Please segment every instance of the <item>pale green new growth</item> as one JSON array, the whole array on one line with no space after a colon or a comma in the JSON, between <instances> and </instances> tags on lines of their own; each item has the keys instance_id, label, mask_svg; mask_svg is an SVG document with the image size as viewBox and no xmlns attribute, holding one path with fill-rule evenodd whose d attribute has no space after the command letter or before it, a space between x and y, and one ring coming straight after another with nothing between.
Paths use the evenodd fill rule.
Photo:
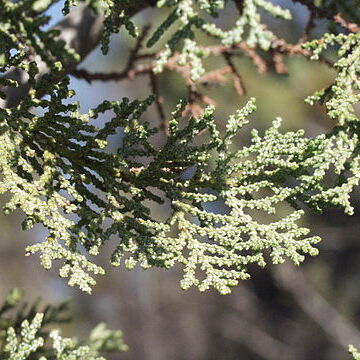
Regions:
<instances>
[{"instance_id":1,"label":"pale green new growth","mask_svg":"<svg viewBox=\"0 0 360 360\"><path fill-rule=\"evenodd\" d=\"M338 74L333 85L310 98L308 102L325 101L330 117L337 121L331 132L312 138L304 137L304 131L281 133L279 119L262 135L253 130L251 144L233 151L233 139L247 122L255 107L253 99L227 121L225 133L221 135L216 127L213 107L208 107L200 118L192 118L184 125L181 116L186 103L181 102L169 121L169 137L162 147L155 147L151 138L158 130L142 119L142 115L155 99L151 96L145 100L104 102L85 114L79 112L79 104L68 101L75 93L68 88L69 78L60 76L69 58L76 62L77 55L55 40L56 30L44 31L40 28L49 20L41 14L53 2L25 1L11 2L2 0L0 37L2 41L0 71L5 74L10 67L22 68L29 76L29 91L18 106L0 110L0 192L12 194L4 208L5 214L20 207L27 216L22 225L26 230L40 222L48 231L47 238L27 247L26 254L39 253L43 267L49 270L56 259L61 261L60 276L69 278L69 283L89 293L95 282L93 275L105 272L89 258L97 255L106 243L114 248L110 262L117 267L123 258L128 269L138 264L145 268L155 266L167 268L180 264L184 267L183 289L195 285L202 291L212 287L225 294L240 280L249 278L248 264L282 263L287 257L297 264L303 261L305 254L316 255L319 237L307 235L309 231L297 223L308 207L319 212L329 206L342 207L346 213L351 214L350 194L359 181L358 117L352 106L359 101L359 34L330 35L306 45L316 59L324 48L335 43L340 43L339 60L334 64ZM181 24L168 43L166 60L180 40L184 40L184 47L178 59L180 65L190 64L192 78L199 78L204 72L200 60L209 53L195 42L192 27L203 29L207 27L201 16L202 11L214 16L226 5L223 1L200 1L180 0L158 2L158 7L169 6L174 9L147 42L150 47L177 21ZM261 25L257 11L260 7L275 16L290 17L288 12L263 0L245 0L236 28L227 32L215 31L226 45L245 40L251 45L267 49L274 36ZM126 17L126 10L130 3L113 1L105 2L91 1L91 7L106 11L104 47L106 51L109 34L118 30L122 23L136 36ZM27 47L34 48L50 68L52 73L35 82L37 64L26 55ZM120 146L111 152L106 142L120 127L125 133ZM160 221L152 208L155 203L168 205L168 217ZM112 119L99 128L93 125L93 120L110 110L114 113ZM2 86L17 86L17 82L4 76L0 80ZM68 1L65 5L65 13L77 1ZM25 15L30 8L32 12L31 22Z\"/></svg>"},{"instance_id":2,"label":"pale green new growth","mask_svg":"<svg viewBox=\"0 0 360 360\"><path fill-rule=\"evenodd\" d=\"M214 22L207 22L202 14L206 13L214 17L218 17L220 11L224 9L226 5L229 1L223 0L212 1L200 0L186 0L168 1L165 0L156 2L158 7L163 7L167 6L175 9L170 14L156 30L147 43L149 47L153 46L163 35L169 32L170 27L176 24L176 30L170 38L156 63L155 72L161 72L166 64L169 58L174 52L179 43L184 39L184 45L180 52L179 65L185 65L184 59L188 58L187 64L191 67L191 77L195 82L205 71L202 63L202 59L208 56L208 51L195 42L196 30L201 30L211 37L220 39L222 44L226 46L237 44L244 40L250 47L254 47L258 45L264 50L268 50L272 42L275 38L274 34L262 24L259 10L263 10L273 16L289 20L291 16L290 12L266 0L245 0L241 2L241 8L238 9L241 16L239 18L232 28L228 30L224 30L215 25Z\"/></svg>"},{"instance_id":3,"label":"pale green new growth","mask_svg":"<svg viewBox=\"0 0 360 360\"><path fill-rule=\"evenodd\" d=\"M185 264L184 289L196 284L202 291L212 286L224 294L241 279L248 278L247 266L250 262L265 266L264 251L269 250L273 263L282 263L287 256L298 264L304 259L301 253L317 254L311 244L319 241L317 237L303 238L308 231L295 225L303 211L298 211L270 224L261 223L250 213L253 209L275 214L275 205L284 201L294 202L301 192L304 201L311 201L304 196L312 176L298 177L303 183L297 187L282 187L289 171L305 176L297 162L315 141L302 138L301 132L282 135L278 131L279 121L261 138L254 132L252 145L233 153L229 149L232 138L247 121L247 116L255 109L253 101L229 120L224 137L220 137L214 122L213 109L209 108L201 119L192 118L187 126L180 130L177 124L181 105L170 122L170 137L162 149L155 149L148 140L156 131L146 124L140 125L137 120L152 100L143 101L105 102L84 116L78 113L74 104L61 105L52 94L53 101L42 100L33 106L45 106L45 115L38 117L23 111L21 123L9 115L3 121L4 130L1 141L2 192L9 191L13 196L6 206L6 212L21 207L27 216L23 226L28 229L38 222L46 226L50 233L46 241L27 247L27 253L40 252L42 265L48 269L54 260L67 260L60 270L61 277L70 277L69 285L78 284L82 290L90 292L94 281L88 272L101 273L102 269L93 264L76 250L78 241L94 256L112 234L117 234L121 239L113 254L112 264L119 264L121 257L127 252L126 266L131 269L138 261L144 267L153 266L170 267L179 262ZM170 201L172 213L163 225L152 219L151 210L141 203L145 198L162 204L163 200L150 188L159 188ZM121 125L126 132L122 145L114 155L100 150L98 144L115 131ZM103 129L96 129L86 121L112 108L116 115ZM208 210L212 201L221 201L230 212L225 215L215 214ZM196 135L207 129L210 137L201 145L193 145ZM179 176L183 170L194 168L195 174L187 180ZM202 282L194 275L197 266L205 273L206 277ZM24 131L14 131L12 126L26 124L26 118L29 124ZM133 157L147 158L150 162L146 168ZM66 213L77 214L80 220L76 223L67 218ZM24 176L19 175L11 168L14 161ZM87 184L91 185L103 194L90 192ZM217 164L212 170L209 162L218 157ZM256 194L264 190L266 196L258 199ZM59 142L67 145L61 148L51 144ZM53 106L57 107L69 116L61 115ZM66 84L62 83L62 90L65 95ZM112 225L104 226L110 219ZM24 143L21 149L16 144ZM33 177L37 170L38 178Z\"/></svg>"},{"instance_id":4,"label":"pale green new growth","mask_svg":"<svg viewBox=\"0 0 360 360\"><path fill-rule=\"evenodd\" d=\"M60 330L48 330L48 324L59 324L70 320L63 315L67 309L67 303L60 304L59 306L48 306L44 308L43 312L38 312L38 302L36 302L29 308L25 305L20 306L20 302L22 295L20 291L15 289L8 296L5 302L0 309L0 358L3 360L26 360L30 359L47 360L106 360L101 354L105 353L126 351L127 347L124 343L122 337L122 332L110 330L102 323L93 329L87 341L85 342L80 342L75 338L63 338L60 334ZM17 309L16 315L7 315L12 309Z\"/></svg>"},{"instance_id":5,"label":"pale green new growth","mask_svg":"<svg viewBox=\"0 0 360 360\"><path fill-rule=\"evenodd\" d=\"M30 324L28 320L24 320L21 325L21 330L19 334L16 333L13 327L8 328L7 332L6 343L4 348L4 352L8 354L8 358L14 360L26 360L30 354L36 351L40 347L44 345L44 339L41 337L36 337L37 333L40 329L43 317L43 314L37 313ZM18 334L19 338L16 338Z\"/></svg>"},{"instance_id":6,"label":"pale green new growth","mask_svg":"<svg viewBox=\"0 0 360 360\"><path fill-rule=\"evenodd\" d=\"M353 345L349 345L349 352L352 356L354 360L360 360L360 353Z\"/></svg>"},{"instance_id":7,"label":"pale green new growth","mask_svg":"<svg viewBox=\"0 0 360 360\"><path fill-rule=\"evenodd\" d=\"M325 102L330 117L337 121L340 126L349 126L359 120L355 112L354 106L359 102L360 98L358 91L360 87L359 70L360 72L360 33L356 33L347 35L341 34L337 35L329 34L325 34L323 38L306 44L306 48L313 50L312 60L318 60L320 54L328 47L336 44L341 45L337 51L338 59L334 66L338 73L334 83L329 87L318 92L314 95L309 97L306 101L311 104L315 101Z\"/></svg>"}]
</instances>

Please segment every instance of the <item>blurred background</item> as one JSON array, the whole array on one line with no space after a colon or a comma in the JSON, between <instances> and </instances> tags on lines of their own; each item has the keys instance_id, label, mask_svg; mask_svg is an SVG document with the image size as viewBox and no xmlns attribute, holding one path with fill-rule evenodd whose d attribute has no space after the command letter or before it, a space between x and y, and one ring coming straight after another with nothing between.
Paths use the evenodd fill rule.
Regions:
<instances>
[{"instance_id":1,"label":"blurred background","mask_svg":"<svg viewBox=\"0 0 360 360\"><path fill-rule=\"evenodd\" d=\"M222 296L214 291L202 293L195 289L183 292L179 284L182 274L180 267L169 270L152 269L127 271L122 267L114 268L108 263L110 248L97 261L106 268L107 275L99 278L93 294L89 296L67 286L64 281L58 278L56 269L47 272L41 268L37 256L24 257L24 247L33 241L43 237L43 230L39 227L27 232L21 230L22 215L18 212L8 216L0 215L0 298L4 298L8 291L15 287L24 288L29 300L42 296L45 302L59 302L71 296L75 323L64 328L64 334L85 337L98 322L104 321L112 328L120 328L124 333L125 342L129 345L129 351L116 358L126 360L322 360L348 359L346 352L348 342L360 347L360 245L358 237L360 233L358 198L354 193L355 215L350 217L337 210L330 210L321 215L309 214L304 225L312 228L312 233L321 236L323 240L319 245L320 253L316 258L308 258L300 268L290 264L251 269L252 279L237 286L230 295ZM258 109L243 136L238 139L238 147L248 141L248 130L254 127L262 131L270 126L273 119L278 116L283 117L283 130L305 129L308 136L314 136L331 128L333 124L320 106L309 107L302 100L317 90L329 85L336 74L324 65L317 64L300 57L289 57L285 59L289 74L278 74L271 69L267 74L259 74L252 63L245 57L236 60L236 65L245 85L246 93L242 98L236 93L230 80L225 86L204 89L218 104L216 113L219 125L224 124L227 117L244 104L249 97L256 97ZM106 99L117 100L125 96L131 99L143 98L152 93L145 77L132 81L87 83L72 77L72 86L84 112ZM111 39L110 55L104 57L97 48L80 67L91 71L102 72L121 71L133 41L122 31ZM265 18L275 33L291 42L296 42L303 32L308 16L306 8L288 1L277 1L291 10L296 21L290 22ZM178 75L165 72L160 78L160 93L164 98L164 107L167 115L172 111L179 98L186 96L186 88ZM150 9L142 12L135 19L139 26L160 21L162 13ZM51 7L52 25L61 18L61 3ZM225 24L234 22L234 9L228 8L222 20ZM149 111L146 119L156 126L159 121L156 111ZM318 21L312 34L315 38L326 29L324 24ZM115 147L121 136L120 132L111 145ZM163 142L165 135L159 134L156 141ZM209 66L217 66L217 58Z\"/></svg>"}]
</instances>

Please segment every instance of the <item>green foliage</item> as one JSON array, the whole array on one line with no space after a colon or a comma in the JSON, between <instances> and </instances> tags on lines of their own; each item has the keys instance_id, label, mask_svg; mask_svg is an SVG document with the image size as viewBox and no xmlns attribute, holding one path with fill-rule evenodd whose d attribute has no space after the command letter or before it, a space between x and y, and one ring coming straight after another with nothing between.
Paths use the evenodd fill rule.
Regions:
<instances>
[{"instance_id":1,"label":"green foliage","mask_svg":"<svg viewBox=\"0 0 360 360\"><path fill-rule=\"evenodd\" d=\"M153 101L152 97L142 101L104 102L86 114L81 114L77 103L65 103L74 93L68 89L68 78L47 87L47 98L41 100L38 95L44 83L49 83L62 69L61 59L73 55L71 51L64 51L64 44L55 43L52 31L44 32L39 29L47 20L39 12L38 21L14 20L21 13L36 6L43 11L47 5L4 2L4 26L1 37L5 39L3 51L6 62L3 72L14 65L28 72L30 79L30 92L15 109L1 109L0 169L3 177L0 183L0 193L8 192L13 195L4 208L5 214L20 207L27 214L22 226L27 230L39 222L48 229L50 235L43 241L27 247L27 254L39 252L43 268L50 269L54 260L63 260L60 276L69 278L69 285L77 285L88 293L96 282L90 274L102 274L103 270L80 251L83 246L90 255L96 256L103 245L117 235L120 240L111 258L112 265L119 265L124 255L126 268L132 268L139 262L144 268L155 266L168 268L178 263L184 264L185 275L182 281L183 289L195 284L201 291L213 287L225 294L241 279L249 278L247 266L253 263L264 266L266 252L273 263L281 263L288 257L297 264L304 260L303 253L314 255L318 252L312 245L319 241L319 237L307 237L308 230L294 224L302 216L301 203L319 211L328 206L342 206L348 214L352 213L349 195L359 180L358 119L352 106L358 101L359 35L325 35L324 39L305 45L313 51L315 61L323 48L336 42L340 43L339 60L335 66L339 73L333 86L312 96L308 101L325 100L330 116L339 123L329 134L310 139L304 137L302 132L279 133L280 119L262 136L253 130L252 144L234 152L231 148L232 139L247 122L247 118L255 108L253 100L229 119L224 136L220 136L215 124L214 109L209 107L199 119L192 118L184 128L178 126L185 103L180 103L171 120L168 140L162 148L156 150L150 139L157 131L146 122L140 123L139 118ZM172 23L171 16L181 21L183 25L171 41L190 30L190 25L201 21L189 1L176 2L178 7L150 39L151 46ZM26 56L26 44L15 34L12 39L6 34L13 23L23 30L30 47L39 49L39 55L52 66L52 73L36 84L37 65ZM162 204L166 198L172 208L167 219L160 223L153 218L151 206L145 205L144 200ZM244 25L251 16L246 13L260 5L277 16L285 13L263 2L244 2L243 16L239 20ZM120 127L126 132L122 144L115 153L107 151L107 138L116 133ZM95 127L91 121L111 109L115 116L102 128ZM199 2L199 7L211 15L224 6L222 2ZM191 55L196 43L186 37L184 64L189 58L193 65L198 61ZM221 203L227 211L223 215L209 211L213 202ZM279 205L287 202L295 211L284 215ZM9 79L2 78L2 85L17 85ZM185 170L194 171L189 179L181 175ZM44 34L40 37L29 36L29 31ZM14 46L17 51L15 55L10 54ZM33 108L42 110L36 116ZM262 212L277 216L258 215ZM60 62L53 63L55 56Z\"/></svg>"},{"instance_id":2,"label":"green foliage","mask_svg":"<svg viewBox=\"0 0 360 360\"><path fill-rule=\"evenodd\" d=\"M333 84L305 100L312 105L314 101L319 101L326 104L328 116L337 121L339 126L345 127L350 126L356 126L358 119L354 107L360 100L360 95L358 91L360 87L360 81L358 75L360 68L360 33L355 33L346 35L342 34L337 35L331 34L325 34L323 38L319 40L315 40L306 44L305 47L313 51L312 60L318 60L321 53L330 46L340 45L337 52L338 58L333 67L337 70L337 76Z\"/></svg>"},{"instance_id":3,"label":"green foliage","mask_svg":"<svg viewBox=\"0 0 360 360\"><path fill-rule=\"evenodd\" d=\"M5 207L6 213L19 207L28 215L22 225L27 229L38 223L45 225L50 232L46 241L26 247L27 254L40 252L42 265L49 270L53 260L66 260L60 271L60 276L70 278L69 285L78 284L83 291L90 292L94 281L87 272L102 273L102 269L90 262L79 250L80 243L92 255L96 255L107 240L114 234L120 236L120 242L112 255L112 264L118 265L122 256L127 253L126 267L131 268L139 261L144 268L153 265L168 268L178 262L185 264L184 289L193 284L204 290L212 285L224 294L240 279L248 278L246 267L249 263L266 264L262 253L270 248L273 262L278 263L284 261L283 256L289 257L297 264L303 260L300 252L316 254L310 244L319 241L316 237L295 241L308 231L293 224L303 212L299 211L269 225L259 223L247 212L254 209L274 214L276 204L285 200L293 201L300 189L280 188L290 169L299 167L292 159L307 151L308 141L301 138L301 133L279 134L277 121L262 139L254 132L254 144L234 153L230 152L231 139L246 121L246 117L255 109L253 101L229 120L225 136L221 138L214 122L213 109L209 108L201 119L192 118L186 128L178 129L178 118L183 108L179 106L170 123L170 136L162 149L155 149L149 139L157 131L146 124L139 124L138 119L150 104L152 99L130 102L126 99L121 102L105 102L86 114L79 114L76 104L63 105L57 94L53 93L50 100L42 100L32 103L33 107L43 107L44 116L36 116L29 111L21 113L22 118L7 115L4 119L0 145L3 156L0 163L3 175L0 192L10 191L12 197ZM161 225L151 217L151 209L143 204L144 200L163 202L154 189L162 191L170 202L172 210L168 219ZM100 150L106 146L106 138L120 126L125 130L123 144L115 154ZM110 109L114 111L115 117L100 130L88 124L89 120ZM206 210L210 202L221 200L230 211L227 215L214 214ZM211 137L201 145L193 144L197 134L207 129ZM206 272L206 278L202 283L194 277L196 265ZM253 200L252 195L266 189L273 193L267 197ZM180 177L181 171L197 168L190 180ZM54 88L65 97L69 95L64 82ZM76 223L64 214L76 214L80 220ZM218 157L216 166L212 169L209 163ZM21 175L12 169L14 162ZM184 250L189 251L189 256L184 256ZM143 158L135 162L134 156ZM143 166L144 159L149 165Z\"/></svg>"},{"instance_id":4,"label":"green foliage","mask_svg":"<svg viewBox=\"0 0 360 360\"><path fill-rule=\"evenodd\" d=\"M179 65L191 64L191 78L196 81L205 71L201 61L209 55L208 50L196 42L195 38L197 29L212 38L219 39L224 46L231 46L245 40L250 47L258 45L264 50L269 50L272 41L276 39L275 35L261 23L260 10L264 11L272 16L290 20L291 16L289 11L271 3L267 0L248 0L235 2L241 15L236 23L228 30L223 30L212 21L207 21L206 15L216 19L230 1L224 0L161 0L156 2L157 8L168 8L171 12L154 32L147 43L147 47L152 47L166 34L171 32L170 28L176 26L176 31L171 34L170 38L166 43L165 48L160 54L154 69L156 73L161 72L170 57L183 41L181 52L178 62ZM138 36L137 26L132 22L128 13L134 6L133 1L113 0L102 1L96 0L90 0L89 2L94 10L103 12L105 16L102 43L102 50L105 55L108 51L110 35L118 32L123 24L130 35L134 37ZM77 0L66 0L63 11L66 15L72 6L77 4Z\"/></svg>"},{"instance_id":5,"label":"green foliage","mask_svg":"<svg viewBox=\"0 0 360 360\"><path fill-rule=\"evenodd\" d=\"M12 67L26 71L30 77L30 81L33 83L36 72L36 67L35 63L30 64L29 58L34 58L35 53L45 63L54 75L62 70L64 62L69 61L77 62L79 59L78 55L72 50L65 47L64 41L60 41L56 38L59 34L59 30L53 29L43 32L42 27L48 23L50 17L43 15L44 11L56 1L38 1L40 0L14 2L6 0L0 0L0 6L1 10L0 15L0 73L4 72L8 69ZM0 85L9 86L17 86L16 82L2 77L0 80ZM0 97L5 97L0 92Z\"/></svg>"},{"instance_id":6,"label":"green foliage","mask_svg":"<svg viewBox=\"0 0 360 360\"><path fill-rule=\"evenodd\" d=\"M328 189L319 199L326 202L329 197L333 197L333 202L341 204L349 215L353 213L349 201L350 188L358 184L359 150L359 118L354 106L359 102L360 98L359 90L360 88L360 81L358 75L360 71L360 34L337 35L325 34L323 38L304 45L313 51L312 59L317 61L320 53L330 45L339 44L338 55L338 59L333 66L337 71L337 75L334 83L327 88L306 99L308 103L313 104L316 100L326 105L328 115L336 121L336 125L328 135L327 133L327 139L333 143L336 155L336 160L332 160L333 165L338 176L339 184L332 189ZM338 200L334 199L338 196Z\"/></svg>"},{"instance_id":7,"label":"green foliage","mask_svg":"<svg viewBox=\"0 0 360 360\"><path fill-rule=\"evenodd\" d=\"M359 101L359 34L325 35L323 39L306 44L315 61L326 47L339 43L338 60L334 66L338 74L333 85L309 98L308 102L320 101L326 103L329 116L337 122L331 132L307 139L302 131L284 133L280 131L280 118L262 136L253 130L251 144L234 151L233 139L246 124L255 107L253 99L228 120L223 136L216 127L214 107L208 107L201 117L181 120L186 103L181 101L169 120L169 135L163 147L155 147L152 138L158 130L140 118L153 102L153 95L144 100L106 101L84 114L79 112L79 103L69 101L75 93L68 87L69 79L62 76L66 60L76 61L77 55L55 39L56 30L43 31L42 27L48 19L41 13L53 2L27 1L11 2L2 0L0 36L2 41L2 74L13 66L23 70L29 75L29 91L18 106L0 110L0 193L11 193L11 198L3 209L6 214L19 208L27 215L22 227L29 229L39 222L49 231L46 239L26 248L26 254L40 253L41 265L50 270L54 261L61 260L60 276L68 278L69 285L78 285L83 291L90 292L95 282L93 275L105 272L89 258L98 255L105 243L115 244L111 262L116 267L124 258L125 266L130 269L139 264L145 268L154 266L169 268L177 264L184 265L183 289L195 285L202 291L212 287L225 295L240 279L249 279L248 264L283 263L287 257L297 264L303 262L304 254L317 255L315 245L320 239L297 223L308 208L319 211L331 206L342 207L347 214L352 214L350 194L359 181L359 165L358 118L353 106ZM224 45L231 45L242 40L244 35L248 45L268 49L274 37L261 23L257 12L260 7L275 16L289 18L289 13L265 1L255 0L244 1L235 29L224 32L207 25L200 12L215 16L226 4L221 1L184 1L158 2L159 7L171 7L170 14L150 38L148 45L153 46L176 20L180 24L168 43L169 56L182 39L185 44L179 58L180 65L190 65L192 77L197 79L204 71L200 61L207 53L194 41L193 26L221 38ZM130 2L92 2L93 9L105 8L105 51L109 34L118 30L122 23L136 36L125 17ZM52 71L37 82L38 66L32 55L34 50ZM168 217L161 222L156 216L152 204L163 204L169 208ZM108 138L120 131L124 132L122 143L113 151L108 145ZM112 111L113 118L100 128L93 124L99 115ZM5 76L0 79L2 86L17 86L17 82ZM65 2L65 12L77 2ZM112 21L118 14L122 21Z\"/></svg>"},{"instance_id":8,"label":"green foliage","mask_svg":"<svg viewBox=\"0 0 360 360\"><path fill-rule=\"evenodd\" d=\"M228 2L227 0L209 1L198 1L188 0L168 1L158 1L157 6L161 8L166 6L174 9L156 30L148 41L148 47L152 46L168 31L170 27L176 24L176 30L166 44L165 49L160 55L155 68L155 72L161 72L170 57L174 52L180 42L184 40L184 45L181 51L180 57L178 61L179 65L189 64L191 68L191 76L193 80L197 80L205 71L201 61L210 54L207 49L200 46L195 40L195 29L199 30L205 33L212 38L219 39L224 46L231 46L245 40L250 47L254 47L258 44L263 50L268 50L275 37L273 33L266 28L261 22L259 11L261 9L276 17L280 17L286 19L291 19L290 12L279 7L266 0L248 0L236 2L241 15L232 28L228 30L224 30L215 25L213 21L209 22L201 15L204 13L215 18L219 16L219 11L223 10Z\"/></svg>"},{"instance_id":9,"label":"green foliage","mask_svg":"<svg viewBox=\"0 0 360 360\"><path fill-rule=\"evenodd\" d=\"M349 352L352 356L354 360L359 360L360 358L360 354L356 348L352 345L350 345L349 348Z\"/></svg>"},{"instance_id":10,"label":"green foliage","mask_svg":"<svg viewBox=\"0 0 360 360\"><path fill-rule=\"evenodd\" d=\"M44 360L106 360L101 354L112 352L121 352L127 350L127 346L124 344L121 331L114 331L107 329L105 325L101 323L91 331L89 338L85 341L79 341L75 338L64 338L60 335L60 331L56 329L52 330L48 330L49 325L56 325L71 321L67 314L68 310L68 303L64 302L57 306L52 306L48 305L39 312L40 302L38 301L29 307L27 303L21 304L22 294L18 289L14 289L7 297L4 303L0 309L0 355L1 359L22 360L29 360L33 359Z\"/></svg>"},{"instance_id":11,"label":"green foliage","mask_svg":"<svg viewBox=\"0 0 360 360\"><path fill-rule=\"evenodd\" d=\"M336 49L336 59L332 67L337 72L333 83L305 99L308 104L323 103L334 125L328 133L306 138L304 131L281 132L281 119L277 118L263 134L252 129L250 142L237 150L234 139L248 123L255 108L255 100L251 99L225 122L225 132L221 134L215 118L215 108L208 105L201 116L185 118L186 101L182 99L168 121L168 135L163 145L155 145L154 137L159 130L144 119L146 111L158 100L153 94L144 100L105 101L85 113L80 112L80 104L71 100L75 92L69 88L68 65L79 62L80 56L58 39L59 30L43 30L50 18L43 14L57 0L0 0L0 98L6 99L8 87L19 87L14 71L28 79L27 93L16 106L0 109L0 193L10 195L3 209L5 214L20 208L25 215L24 231L40 223L47 231L46 238L26 247L26 255L39 253L42 266L49 270L55 261L60 261L60 276L68 279L68 284L90 293L95 282L94 276L105 272L93 259L107 246L112 247L111 264L131 269L139 264L142 268L182 266L185 272L180 286L185 289L195 286L201 291L213 288L226 295L239 281L250 278L249 265L282 264L287 258L299 266L306 254L316 255L319 238L302 225L302 216L311 211L320 212L329 207L340 207L350 216L353 212L350 196L360 179L359 115L356 108L360 98L360 33L344 19L337 20L347 31L340 32L330 20L330 33L289 51L303 52L314 61L323 61L322 56L329 48ZM168 13L146 42L149 49L166 39L153 68L154 74L162 72L172 56L178 66L189 72L187 83L194 95L195 84L206 73L203 60L215 53L199 41L199 32L203 32L230 56L230 52L241 45L271 55L283 42L262 23L261 12L290 21L290 12L265 0L148 0L147 4L155 5ZM102 353L126 351L121 332L108 330L103 323L97 326L86 341L61 337L59 330L48 330L49 326L66 322L67 303L40 309L39 303L20 305L21 293L14 289L0 309L0 359L29 359L50 360L103 359ZM103 54L108 52L110 36L124 26L132 37L138 37L138 31L131 18L142 2L111 0L87 0L87 4L98 14L104 13ZM313 15L331 20L340 10L348 14L346 20L358 21L358 13L349 11L346 1L327 0L312 2L296 0L308 6ZM214 24L214 20L230 5L240 13L234 25L224 29ZM64 0L63 11L66 15L78 0ZM115 149L109 138L123 132L121 142ZM95 125L103 114L111 114L112 118L101 126ZM155 207L162 205L168 216L160 219ZM359 352L351 345L349 351L354 359L360 359ZM50 71L40 78L40 68L45 64ZM288 51L283 44L279 53Z\"/></svg>"}]
</instances>

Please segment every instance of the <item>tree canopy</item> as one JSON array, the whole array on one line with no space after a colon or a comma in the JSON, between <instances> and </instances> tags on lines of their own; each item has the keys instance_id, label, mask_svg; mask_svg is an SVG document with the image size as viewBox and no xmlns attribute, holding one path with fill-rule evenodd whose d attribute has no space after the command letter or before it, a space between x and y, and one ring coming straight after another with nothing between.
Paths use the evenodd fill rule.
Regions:
<instances>
[{"instance_id":1,"label":"tree canopy","mask_svg":"<svg viewBox=\"0 0 360 360\"><path fill-rule=\"evenodd\" d=\"M201 292L213 287L222 294L228 294L239 282L250 278L252 263L264 268L267 263L281 264L288 258L298 266L309 255L318 255L316 229L309 229L301 222L304 214L323 211L330 207L341 208L346 214L353 215L351 196L360 179L359 113L357 108L360 96L360 51L359 2L292 0L308 8L309 17L303 35L293 43L279 35L266 24L264 17L293 21L291 11L275 2L263 0L171 0L147 1L89 0L85 1L65 0L63 6L64 19L49 29L47 11L57 0L0 0L0 193L10 195L3 209L6 215L19 208L26 215L22 223L24 231L42 223L47 235L25 248L25 255L39 254L41 265L49 270L55 261L60 263L59 275L86 292L91 293L97 276L105 273L96 258L106 248L111 248L110 262L113 266L170 268L179 264L183 269L182 288L198 287ZM304 99L309 105L322 104L333 124L329 132L307 137L304 130L288 131L282 129L282 119L277 117L263 133L256 130L256 100L250 96L240 109L226 119L218 119L214 100L206 92L209 86L225 86L226 77L231 78L233 89L240 97L245 96L245 84L235 62L243 56L251 61L254 71L287 73L286 57L300 56L333 69L336 73L333 83ZM35 335L47 315L24 316L23 321L9 327L3 351L12 359L26 359L34 352L42 359L98 359L97 354L113 341L123 349L120 334L100 330L109 338L92 340L89 346L70 345L54 331L48 335L54 340L54 350L39 354L44 341ZM149 96L143 99L122 98L117 101L104 101L88 111L81 111L81 103L72 100L71 76L89 81L123 80L146 76L149 80ZM135 41L123 70L115 73L92 73L81 68L81 63L99 43L104 56L108 53L111 34L118 33L122 26ZM165 111L159 78L171 73L178 73L187 89L187 98L180 99L170 115ZM158 8L162 18L161 25L139 29L132 18L147 7ZM249 127L253 128L250 140L239 148L234 139ZM222 22L222 15L230 9L238 12L237 20L231 25ZM155 208L160 205L166 207L167 217L160 219ZM121 131L121 142L115 146L111 139ZM153 140L163 131L165 140L160 144ZM157 112L156 119L149 119L149 111L153 107ZM351 348L355 359L360 356Z\"/></svg>"}]
</instances>

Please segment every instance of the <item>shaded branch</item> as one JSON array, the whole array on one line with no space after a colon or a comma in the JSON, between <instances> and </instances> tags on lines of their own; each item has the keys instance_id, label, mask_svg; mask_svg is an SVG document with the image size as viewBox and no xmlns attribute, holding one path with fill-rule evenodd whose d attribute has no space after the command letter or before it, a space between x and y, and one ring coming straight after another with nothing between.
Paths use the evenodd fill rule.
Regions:
<instances>
[{"instance_id":1,"label":"shaded branch","mask_svg":"<svg viewBox=\"0 0 360 360\"><path fill-rule=\"evenodd\" d=\"M139 65L138 67L130 69L126 69L120 72L98 73L97 72L93 73L89 72L84 69L75 69L70 72L70 75L72 75L79 79L82 79L90 83L93 81L120 81L126 79L132 79L140 75L145 75L151 72L152 68L151 66L147 66Z\"/></svg>"},{"instance_id":2,"label":"shaded branch","mask_svg":"<svg viewBox=\"0 0 360 360\"><path fill-rule=\"evenodd\" d=\"M293 2L297 2L302 4L307 7L310 12L312 17L315 18L322 18L326 19L330 21L333 21L338 24L338 25L351 32L355 32L356 33L360 31L360 27L356 24L354 23L350 23L345 20L340 13L334 14L334 12L325 7L319 7L314 4L314 1L310 0L293 0Z\"/></svg>"},{"instance_id":3,"label":"shaded branch","mask_svg":"<svg viewBox=\"0 0 360 360\"><path fill-rule=\"evenodd\" d=\"M305 278L301 271L296 271L290 266L284 264L280 266L274 267L272 272L279 285L293 296L294 300L308 316L320 326L324 332L328 334L332 338L334 342L342 346L347 349L349 343L360 344L360 332L350 323L325 299L312 287L308 279Z\"/></svg>"},{"instance_id":4,"label":"shaded branch","mask_svg":"<svg viewBox=\"0 0 360 360\"><path fill-rule=\"evenodd\" d=\"M162 104L163 100L160 94L159 86L157 76L151 71L150 73L149 71L150 81L150 85L152 92L152 93L156 95L155 100L155 102L156 108L160 118L160 127L163 132L167 135L168 135L168 131L169 123L167 118Z\"/></svg>"},{"instance_id":5,"label":"shaded branch","mask_svg":"<svg viewBox=\"0 0 360 360\"><path fill-rule=\"evenodd\" d=\"M245 95L246 91L241 77L234 64L232 61L231 57L228 53L224 53L224 58L229 67L232 76L234 87L238 95L241 96Z\"/></svg>"},{"instance_id":6,"label":"shaded branch","mask_svg":"<svg viewBox=\"0 0 360 360\"><path fill-rule=\"evenodd\" d=\"M354 23L348 22L339 14L338 14L334 16L334 21L339 25L340 25L348 30L348 31L356 33L360 32L360 26Z\"/></svg>"},{"instance_id":7,"label":"shaded branch","mask_svg":"<svg viewBox=\"0 0 360 360\"><path fill-rule=\"evenodd\" d=\"M235 318L232 315L224 318L223 326L221 328L223 336L237 343L240 343L265 360L291 359L295 355L291 348L291 347L275 338L270 335L251 321L249 321L243 317L239 319Z\"/></svg>"}]
</instances>

